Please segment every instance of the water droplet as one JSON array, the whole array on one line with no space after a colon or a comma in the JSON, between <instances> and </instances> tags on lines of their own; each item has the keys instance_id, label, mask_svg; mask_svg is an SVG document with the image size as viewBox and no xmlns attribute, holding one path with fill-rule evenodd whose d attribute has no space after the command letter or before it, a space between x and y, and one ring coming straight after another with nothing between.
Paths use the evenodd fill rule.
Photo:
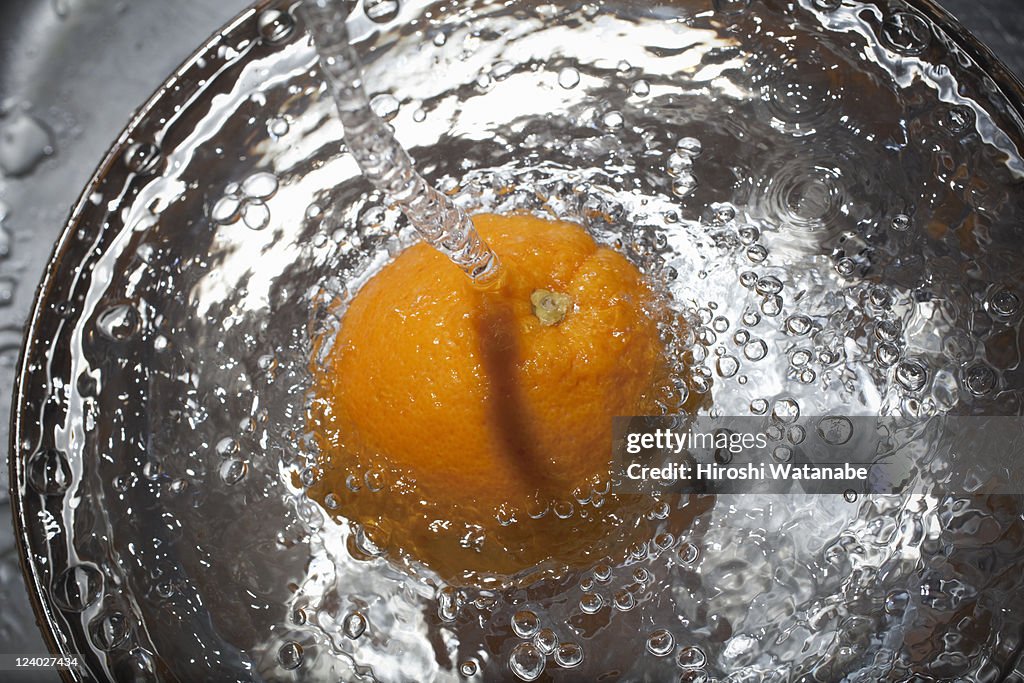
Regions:
<instances>
[{"instance_id":1,"label":"water droplet","mask_svg":"<svg viewBox=\"0 0 1024 683\"><path fill-rule=\"evenodd\" d=\"M36 119L26 113L17 113L0 122L0 169L6 175L12 177L25 176L32 172L44 158L54 153L52 134L46 126Z\"/></svg>"},{"instance_id":2,"label":"water droplet","mask_svg":"<svg viewBox=\"0 0 1024 683\"><path fill-rule=\"evenodd\" d=\"M260 13L257 19L257 30L262 40L269 44L274 45L284 42L292 33L295 27L295 20L289 13L272 9L268 9Z\"/></svg>"},{"instance_id":3,"label":"water droplet","mask_svg":"<svg viewBox=\"0 0 1024 683\"><path fill-rule=\"evenodd\" d=\"M220 475L222 479L229 487L238 484L245 477L248 467L247 463L241 460L235 459L228 459L221 464L220 469Z\"/></svg>"},{"instance_id":4,"label":"water droplet","mask_svg":"<svg viewBox=\"0 0 1024 683\"><path fill-rule=\"evenodd\" d=\"M302 665L304 655L302 646L298 643L289 640L278 650L277 659L281 667L287 670L293 670L298 668Z\"/></svg>"},{"instance_id":5,"label":"water droplet","mask_svg":"<svg viewBox=\"0 0 1024 683\"><path fill-rule=\"evenodd\" d=\"M534 681L543 673L546 661L544 655L531 643L519 643L512 651L509 657L508 664L510 669L521 681Z\"/></svg>"},{"instance_id":6,"label":"water droplet","mask_svg":"<svg viewBox=\"0 0 1024 683\"><path fill-rule=\"evenodd\" d=\"M576 643L570 642L566 642L559 645L554 654L554 659L557 664L564 668L574 668L578 666L583 662L584 654L582 647Z\"/></svg>"},{"instance_id":7,"label":"water droplet","mask_svg":"<svg viewBox=\"0 0 1024 683\"><path fill-rule=\"evenodd\" d=\"M103 589L103 577L99 569L92 565L80 564L69 567L65 570L53 581L51 592L54 601L61 609L80 613L93 604L99 599Z\"/></svg>"},{"instance_id":8,"label":"water droplet","mask_svg":"<svg viewBox=\"0 0 1024 683\"><path fill-rule=\"evenodd\" d=\"M907 214L901 214L894 215L890 222L890 225L892 229L898 232L906 232L911 226L911 219Z\"/></svg>"},{"instance_id":9,"label":"water droplet","mask_svg":"<svg viewBox=\"0 0 1024 683\"><path fill-rule=\"evenodd\" d=\"M821 439L827 443L833 445L842 445L847 443L852 437L854 429L852 422L847 418L843 416L825 416L819 420L816 426L816 430Z\"/></svg>"},{"instance_id":10,"label":"water droplet","mask_svg":"<svg viewBox=\"0 0 1024 683\"><path fill-rule=\"evenodd\" d=\"M467 660L460 663L459 668L460 674L465 677L472 677L478 672L478 666L473 660Z\"/></svg>"},{"instance_id":11,"label":"water droplet","mask_svg":"<svg viewBox=\"0 0 1024 683\"><path fill-rule=\"evenodd\" d=\"M434 35L432 42L435 46L440 47L446 44L447 40L447 35L443 32L439 32Z\"/></svg>"},{"instance_id":12,"label":"water droplet","mask_svg":"<svg viewBox=\"0 0 1024 683\"><path fill-rule=\"evenodd\" d=\"M355 611L346 616L343 623L343 629L346 636L353 640L358 639L365 631L367 627L367 619L361 612Z\"/></svg>"},{"instance_id":13,"label":"water droplet","mask_svg":"<svg viewBox=\"0 0 1024 683\"><path fill-rule=\"evenodd\" d=\"M666 629L659 629L649 634L646 644L647 650L652 654L659 657L669 656L672 652L675 646L675 641L674 637L670 631Z\"/></svg>"},{"instance_id":14,"label":"water droplet","mask_svg":"<svg viewBox=\"0 0 1024 683\"><path fill-rule=\"evenodd\" d=\"M126 640L129 634L128 621L121 612L113 612L99 615L90 622L89 629L90 637L93 643L102 650L107 651L114 649Z\"/></svg>"},{"instance_id":15,"label":"water droplet","mask_svg":"<svg viewBox=\"0 0 1024 683\"><path fill-rule=\"evenodd\" d=\"M215 223L225 225L235 222L239 218L242 204L240 200L234 196L224 196L218 200L211 211L211 218Z\"/></svg>"},{"instance_id":16,"label":"water droplet","mask_svg":"<svg viewBox=\"0 0 1024 683\"><path fill-rule=\"evenodd\" d=\"M529 610L522 610L515 613L511 620L512 631L519 637L525 639L530 638L538 632L540 624L536 614Z\"/></svg>"},{"instance_id":17,"label":"water droplet","mask_svg":"<svg viewBox=\"0 0 1024 683\"><path fill-rule=\"evenodd\" d=\"M591 614L598 612L602 607L604 602L601 596L595 593L584 593L580 600L580 608L584 613Z\"/></svg>"},{"instance_id":18,"label":"water droplet","mask_svg":"<svg viewBox=\"0 0 1024 683\"><path fill-rule=\"evenodd\" d=\"M364 0L363 5L364 11L368 18L377 23L385 23L391 21L398 15L400 7L398 0Z\"/></svg>"},{"instance_id":19,"label":"water droplet","mask_svg":"<svg viewBox=\"0 0 1024 683\"><path fill-rule=\"evenodd\" d=\"M705 653L699 647L693 646L688 646L679 651L677 658L677 662L681 668L701 668L706 664L707 660Z\"/></svg>"},{"instance_id":20,"label":"water droplet","mask_svg":"<svg viewBox=\"0 0 1024 683\"><path fill-rule=\"evenodd\" d=\"M129 171L138 174L151 174L157 171L163 160L162 153L156 145L146 142L137 142L130 145L126 150L123 156L123 160Z\"/></svg>"},{"instance_id":21,"label":"water droplet","mask_svg":"<svg viewBox=\"0 0 1024 683\"><path fill-rule=\"evenodd\" d=\"M269 134L275 139L280 139L288 133L290 129L290 125L288 121L285 117L273 117L267 121L267 129Z\"/></svg>"},{"instance_id":22,"label":"water droplet","mask_svg":"<svg viewBox=\"0 0 1024 683\"><path fill-rule=\"evenodd\" d=\"M127 304L119 304L110 307L103 311L97 316L96 325L100 333L109 340L121 342L131 339L139 330L139 318L138 313L134 306Z\"/></svg>"},{"instance_id":23,"label":"water droplet","mask_svg":"<svg viewBox=\"0 0 1024 683\"><path fill-rule=\"evenodd\" d=\"M579 84L581 79L577 69L570 67L565 67L558 73L558 84L565 89L570 89L574 88Z\"/></svg>"},{"instance_id":24,"label":"water droplet","mask_svg":"<svg viewBox=\"0 0 1024 683\"><path fill-rule=\"evenodd\" d=\"M649 95L651 91L650 84L645 80L641 79L634 83L631 89L632 94L638 97L645 97Z\"/></svg>"},{"instance_id":25,"label":"water droplet","mask_svg":"<svg viewBox=\"0 0 1024 683\"><path fill-rule=\"evenodd\" d=\"M44 495L61 495L69 488L72 478L70 463L62 452L54 449L44 449L36 452L28 459L26 466L28 483L37 492Z\"/></svg>"},{"instance_id":26,"label":"water droplet","mask_svg":"<svg viewBox=\"0 0 1024 683\"><path fill-rule=\"evenodd\" d=\"M381 93L373 97L370 101L370 105L373 111L384 121L390 121L394 119L399 112L401 105L400 101L395 97L389 93Z\"/></svg>"},{"instance_id":27,"label":"water droplet","mask_svg":"<svg viewBox=\"0 0 1024 683\"><path fill-rule=\"evenodd\" d=\"M916 392L921 390L926 385L928 375L927 369L922 363L911 360L900 362L896 369L896 378L899 384L908 392Z\"/></svg>"},{"instance_id":28,"label":"water droplet","mask_svg":"<svg viewBox=\"0 0 1024 683\"><path fill-rule=\"evenodd\" d=\"M557 637L553 630L549 628L544 628L537 633L533 640L539 651L546 656L552 654L555 650L558 644Z\"/></svg>"},{"instance_id":29,"label":"water droplet","mask_svg":"<svg viewBox=\"0 0 1024 683\"><path fill-rule=\"evenodd\" d=\"M250 175L243 181L240 188L242 195L252 199L266 199L272 197L278 189L279 185L277 176L272 173L266 172L258 172Z\"/></svg>"},{"instance_id":30,"label":"water droplet","mask_svg":"<svg viewBox=\"0 0 1024 683\"><path fill-rule=\"evenodd\" d=\"M963 379L965 385L970 393L976 396L982 396L989 393L996 387L997 379L995 371L989 366L983 363L977 363L968 367L964 370Z\"/></svg>"},{"instance_id":31,"label":"water droplet","mask_svg":"<svg viewBox=\"0 0 1024 683\"><path fill-rule=\"evenodd\" d=\"M927 21L917 15L910 12L895 12L884 21L881 30L882 42L889 48L899 54L906 56L916 56L922 54L927 48L931 39L931 29Z\"/></svg>"},{"instance_id":32,"label":"water droplet","mask_svg":"<svg viewBox=\"0 0 1024 683\"><path fill-rule=\"evenodd\" d=\"M266 228L270 220L270 211L268 207L265 203L257 201L246 202L242 210L242 222L249 228L256 231Z\"/></svg>"}]
</instances>

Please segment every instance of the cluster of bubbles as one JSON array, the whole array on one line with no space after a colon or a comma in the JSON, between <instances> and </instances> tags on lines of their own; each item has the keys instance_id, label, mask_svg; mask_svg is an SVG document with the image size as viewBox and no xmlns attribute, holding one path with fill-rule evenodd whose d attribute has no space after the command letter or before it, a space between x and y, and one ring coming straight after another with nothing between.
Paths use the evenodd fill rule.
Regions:
<instances>
[{"instance_id":1,"label":"cluster of bubbles","mask_svg":"<svg viewBox=\"0 0 1024 683\"><path fill-rule=\"evenodd\" d=\"M278 191L278 178L271 172L259 172L250 175L241 182L232 182L225 187L224 194L212 207L209 217L218 225L230 225L240 222L252 230L262 230L269 225L271 216L270 210L266 202Z\"/></svg>"}]
</instances>

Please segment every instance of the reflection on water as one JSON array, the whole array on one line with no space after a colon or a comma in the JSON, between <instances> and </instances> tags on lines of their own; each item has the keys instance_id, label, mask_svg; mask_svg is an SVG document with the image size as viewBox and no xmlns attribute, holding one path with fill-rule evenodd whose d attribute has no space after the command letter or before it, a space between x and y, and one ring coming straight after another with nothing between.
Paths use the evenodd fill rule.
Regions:
<instances>
[{"instance_id":1,"label":"reflection on water","mask_svg":"<svg viewBox=\"0 0 1024 683\"><path fill-rule=\"evenodd\" d=\"M84 204L37 333L21 428L27 520L43 586L75 628L75 645L100 670L271 678L490 679L496 676L594 678L609 671L698 680L876 679L921 674L979 679L1008 660L1007 644L1019 631L1019 509L1008 499L765 497L671 499L639 521L647 537L582 572L549 571L540 582L514 577L487 589L445 584L404 558L384 556L369 531L338 526L301 494L314 455L304 424L310 325L329 325L364 280L415 236L357 174L306 42L278 16L252 17L195 63L184 84L200 83L194 103L134 131ZM921 17L867 5L728 1L645 10L615 5L422 6L375 3L353 18L371 96L426 175L469 210L528 210L575 220L634 260L692 323L664 334L677 355L679 391L714 391L709 411L788 423L798 414L1018 413L1021 293L1019 122L982 75L961 65ZM351 484L373 496L372 478ZM800 437L780 428L780 446Z\"/></svg>"}]
</instances>

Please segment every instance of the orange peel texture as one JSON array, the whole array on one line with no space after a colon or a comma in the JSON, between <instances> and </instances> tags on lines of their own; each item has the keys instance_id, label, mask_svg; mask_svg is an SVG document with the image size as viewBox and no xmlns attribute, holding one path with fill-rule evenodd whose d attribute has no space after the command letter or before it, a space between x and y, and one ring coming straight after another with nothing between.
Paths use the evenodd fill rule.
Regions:
<instances>
[{"instance_id":1,"label":"orange peel texture","mask_svg":"<svg viewBox=\"0 0 1024 683\"><path fill-rule=\"evenodd\" d=\"M668 378L652 296L637 269L619 253L599 245L578 225L519 215L475 215L473 223L502 260L503 283L491 292L476 291L462 272L425 243L411 246L364 285L343 315L336 337L319 339L311 423L319 450L319 477L309 494L336 514L363 524L377 545L404 552L450 579L470 573L511 574L548 560L571 566L600 557L611 530L621 530L626 517L614 494L579 505L609 474L613 416L655 414L653 400Z\"/></svg>"}]
</instances>

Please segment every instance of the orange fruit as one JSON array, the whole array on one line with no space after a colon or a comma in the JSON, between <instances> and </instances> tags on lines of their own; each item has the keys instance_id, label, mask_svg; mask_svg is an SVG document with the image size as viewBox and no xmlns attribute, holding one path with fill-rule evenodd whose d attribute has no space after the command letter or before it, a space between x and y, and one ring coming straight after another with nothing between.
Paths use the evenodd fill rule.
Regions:
<instances>
[{"instance_id":1,"label":"orange fruit","mask_svg":"<svg viewBox=\"0 0 1024 683\"><path fill-rule=\"evenodd\" d=\"M580 505L609 474L613 416L653 414L653 397L667 380L667 366L659 336L655 301L637 269L622 255L598 244L578 225L522 215L477 215L474 224L502 261L503 283L494 291L480 292L444 256L426 244L413 245L364 284L343 315L336 336L318 341L312 426L319 448L320 477L309 493L340 515L364 524L378 545L399 550L449 576L464 572L513 573L549 558L572 563L600 550L594 542L620 521L616 504L601 505L601 496Z\"/></svg>"}]
</instances>

